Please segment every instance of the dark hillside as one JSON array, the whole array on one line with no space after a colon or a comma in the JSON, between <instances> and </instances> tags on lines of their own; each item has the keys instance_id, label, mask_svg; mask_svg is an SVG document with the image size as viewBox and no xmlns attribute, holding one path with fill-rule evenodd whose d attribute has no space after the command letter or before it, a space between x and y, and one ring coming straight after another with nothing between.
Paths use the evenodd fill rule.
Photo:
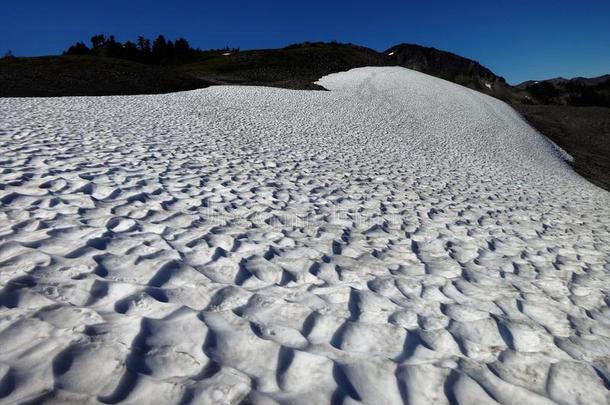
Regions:
<instances>
[{"instance_id":1,"label":"dark hillside","mask_svg":"<svg viewBox=\"0 0 610 405\"><path fill-rule=\"evenodd\" d=\"M193 51L187 62L162 65L132 61L104 56L105 47L99 48L100 55L90 53L82 55L70 55L30 58L0 58L0 97L21 96L39 97L44 96L77 96L151 94L180 91L204 87L213 84L232 84L261 85L297 89L322 89L313 83L323 76L332 73L348 70L355 67L393 65L392 61L384 55L370 49L353 45L332 43L305 43L280 49L256 50L240 52L233 50Z\"/></svg>"},{"instance_id":2,"label":"dark hillside","mask_svg":"<svg viewBox=\"0 0 610 405\"><path fill-rule=\"evenodd\" d=\"M322 89L313 83L321 77L331 73L345 71L356 67L393 65L392 60L386 56L368 48L349 44L327 43L304 43L280 49L258 50L235 52L218 53L213 56L198 62L179 66L180 70L198 78L221 84L236 84L261 85L294 89Z\"/></svg>"},{"instance_id":3,"label":"dark hillside","mask_svg":"<svg viewBox=\"0 0 610 405\"><path fill-rule=\"evenodd\" d=\"M504 78L495 74L489 69L475 61L449 52L413 44L400 44L390 48L384 52L394 63L400 66L415 70L459 84L509 102L528 102L528 92L515 88L507 84Z\"/></svg>"},{"instance_id":4,"label":"dark hillside","mask_svg":"<svg viewBox=\"0 0 610 405\"><path fill-rule=\"evenodd\" d=\"M514 104L513 107L521 113L530 124L565 150L575 159L572 165L581 175L600 187L610 191L610 108L596 107L582 107L547 105L532 105Z\"/></svg>"},{"instance_id":5,"label":"dark hillside","mask_svg":"<svg viewBox=\"0 0 610 405\"><path fill-rule=\"evenodd\" d=\"M492 85L497 82L505 83L504 78L498 76L488 69L477 62L446 51L439 50L435 48L411 44L400 44L393 47L384 52L384 53L392 58L398 65L402 66L464 85L468 87L476 87L482 90L488 88L485 84Z\"/></svg>"},{"instance_id":6,"label":"dark hillside","mask_svg":"<svg viewBox=\"0 0 610 405\"><path fill-rule=\"evenodd\" d=\"M75 56L74 55L31 58L0 58L0 97L80 96L144 94L152 94L195 89L207 86L206 82L165 67L146 65L129 61L110 58L83 55Z\"/></svg>"}]
</instances>

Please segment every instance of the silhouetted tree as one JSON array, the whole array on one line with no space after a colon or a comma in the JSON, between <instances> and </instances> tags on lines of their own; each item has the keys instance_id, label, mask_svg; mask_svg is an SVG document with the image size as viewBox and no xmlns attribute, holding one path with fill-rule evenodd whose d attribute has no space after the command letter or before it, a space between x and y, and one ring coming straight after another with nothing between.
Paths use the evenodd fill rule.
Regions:
<instances>
[{"instance_id":1,"label":"silhouetted tree","mask_svg":"<svg viewBox=\"0 0 610 405\"><path fill-rule=\"evenodd\" d=\"M104 45L105 51L106 56L110 57L119 58L124 57L123 53L123 45L119 42L117 42L115 38L112 34L107 40Z\"/></svg>"},{"instance_id":2,"label":"silhouetted tree","mask_svg":"<svg viewBox=\"0 0 610 405\"><path fill-rule=\"evenodd\" d=\"M102 47L105 43L106 42L105 35L101 34L91 37L91 42L93 51L95 51Z\"/></svg>"},{"instance_id":3,"label":"silhouetted tree","mask_svg":"<svg viewBox=\"0 0 610 405\"><path fill-rule=\"evenodd\" d=\"M64 55L86 55L91 53L91 50L82 42L77 42L77 43L71 46L68 50L64 52Z\"/></svg>"},{"instance_id":4,"label":"silhouetted tree","mask_svg":"<svg viewBox=\"0 0 610 405\"><path fill-rule=\"evenodd\" d=\"M150 40L142 36L138 37L136 43L129 41L122 43L116 40L113 34L107 37L103 34L99 34L91 37L91 49L81 42L77 42L63 53L67 55L88 54L104 57L120 58L145 63L163 64L187 62L193 58L197 52L204 52L192 48L186 39L180 38L174 42L166 40L163 35L159 35L152 44ZM227 46L226 51L230 50Z\"/></svg>"},{"instance_id":5,"label":"silhouetted tree","mask_svg":"<svg viewBox=\"0 0 610 405\"><path fill-rule=\"evenodd\" d=\"M151 53L152 53L150 40L140 35L137 40L138 54L138 61L145 63L150 63L151 59Z\"/></svg>"},{"instance_id":6,"label":"silhouetted tree","mask_svg":"<svg viewBox=\"0 0 610 405\"><path fill-rule=\"evenodd\" d=\"M162 63L167 57L167 43L163 35L159 35L153 43L152 47L152 51L153 61L156 63Z\"/></svg>"},{"instance_id":7,"label":"silhouetted tree","mask_svg":"<svg viewBox=\"0 0 610 405\"><path fill-rule=\"evenodd\" d=\"M193 55L193 50L190 46L187 40L183 38L180 38L175 41L174 48L174 60L180 62L188 59Z\"/></svg>"},{"instance_id":8,"label":"silhouetted tree","mask_svg":"<svg viewBox=\"0 0 610 405\"><path fill-rule=\"evenodd\" d=\"M175 49L177 54L184 54L188 53L191 49L191 48L187 40L183 38L180 38L175 41Z\"/></svg>"},{"instance_id":9,"label":"silhouetted tree","mask_svg":"<svg viewBox=\"0 0 610 405\"><path fill-rule=\"evenodd\" d=\"M123 45L123 57L126 59L135 61L140 59L139 50L136 44L130 41L126 41Z\"/></svg>"},{"instance_id":10,"label":"silhouetted tree","mask_svg":"<svg viewBox=\"0 0 610 405\"><path fill-rule=\"evenodd\" d=\"M169 62L173 62L175 58L175 47L174 43L170 40L168 42L167 40L166 55L166 61Z\"/></svg>"},{"instance_id":11,"label":"silhouetted tree","mask_svg":"<svg viewBox=\"0 0 610 405\"><path fill-rule=\"evenodd\" d=\"M151 45L150 40L142 36L139 36L137 40L137 44L139 52L150 52L151 50Z\"/></svg>"}]
</instances>

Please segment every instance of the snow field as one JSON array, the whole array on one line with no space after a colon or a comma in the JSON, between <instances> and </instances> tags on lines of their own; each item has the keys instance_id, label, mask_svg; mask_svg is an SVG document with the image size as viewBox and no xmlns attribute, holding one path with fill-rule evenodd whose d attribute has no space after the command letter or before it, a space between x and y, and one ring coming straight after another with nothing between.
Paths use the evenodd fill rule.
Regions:
<instances>
[{"instance_id":1,"label":"snow field","mask_svg":"<svg viewBox=\"0 0 610 405\"><path fill-rule=\"evenodd\" d=\"M403 68L364 68L325 77L318 82L330 92L293 91L250 87L214 87L198 91L152 96L33 99L0 99L0 402L197 404L253 402L263 404L361 403L368 404L576 404L607 403L610 360L610 196L573 172L556 149L502 102L453 84Z\"/></svg>"}]
</instances>

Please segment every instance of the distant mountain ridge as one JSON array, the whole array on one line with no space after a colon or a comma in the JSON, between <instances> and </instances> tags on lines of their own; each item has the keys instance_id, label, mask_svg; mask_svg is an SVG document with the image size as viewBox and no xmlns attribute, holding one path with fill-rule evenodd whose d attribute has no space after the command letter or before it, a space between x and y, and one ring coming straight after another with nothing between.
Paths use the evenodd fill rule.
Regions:
<instances>
[{"instance_id":1,"label":"distant mountain ridge","mask_svg":"<svg viewBox=\"0 0 610 405\"><path fill-rule=\"evenodd\" d=\"M515 86L524 89L528 86L542 82L548 82L557 85L563 85L567 83L573 83L586 86L594 86L607 81L610 80L610 74L606 74L601 76L588 78L586 77L576 77L568 79L563 77L558 77L549 79L539 80L529 80L521 83Z\"/></svg>"},{"instance_id":2,"label":"distant mountain ridge","mask_svg":"<svg viewBox=\"0 0 610 405\"><path fill-rule=\"evenodd\" d=\"M571 79L559 78L537 81L527 81L520 84L515 87L528 92L536 100L536 104L576 106L593 106L610 107L610 74L592 78L577 77Z\"/></svg>"}]
</instances>

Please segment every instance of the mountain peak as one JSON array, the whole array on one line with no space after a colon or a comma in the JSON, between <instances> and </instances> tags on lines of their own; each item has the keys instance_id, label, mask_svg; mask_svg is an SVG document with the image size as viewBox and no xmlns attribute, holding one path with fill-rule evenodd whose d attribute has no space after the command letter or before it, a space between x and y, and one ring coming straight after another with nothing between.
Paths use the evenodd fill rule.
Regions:
<instances>
[{"instance_id":1,"label":"mountain peak","mask_svg":"<svg viewBox=\"0 0 610 405\"><path fill-rule=\"evenodd\" d=\"M497 75L487 68L478 62L455 54L447 51L443 51L432 47L427 47L419 45L406 43L401 43L390 48L383 53L391 57L396 61L398 65L429 74L486 92L490 91L496 83L506 84L505 79Z\"/></svg>"}]
</instances>

